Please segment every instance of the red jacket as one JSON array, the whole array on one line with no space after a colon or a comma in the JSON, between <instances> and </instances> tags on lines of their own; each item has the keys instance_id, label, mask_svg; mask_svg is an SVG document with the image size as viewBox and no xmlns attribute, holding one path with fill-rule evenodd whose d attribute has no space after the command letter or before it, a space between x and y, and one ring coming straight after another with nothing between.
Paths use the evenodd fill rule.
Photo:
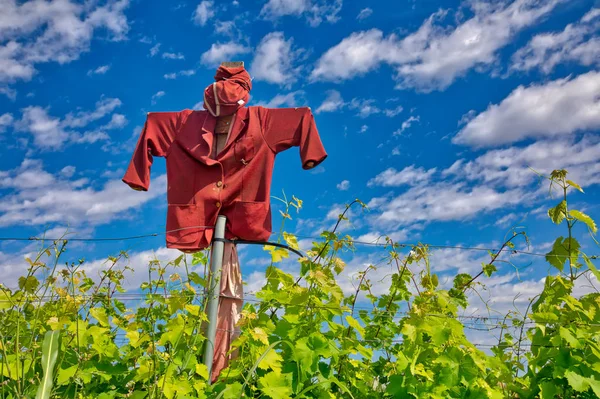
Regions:
<instances>
[{"instance_id":1,"label":"red jacket","mask_svg":"<svg viewBox=\"0 0 600 399\"><path fill-rule=\"evenodd\" d=\"M308 169L307 163L313 161L315 166L324 160L327 156L320 139L310 108L287 108L271 109L257 106L239 109L232 120L231 129L225 146L215 159L210 159L216 118L206 111L185 110L178 112L163 112L149 113L129 166L122 180L134 189L148 191L150 180L150 169L154 156L166 157L168 190L167 195L168 206L166 228L166 247L190 251L196 251L208 247L212 239L213 229L198 226L214 226L218 215L222 214L227 217L226 238L259 241L268 239L271 231L270 188L275 155L293 146L299 146L303 169Z\"/></svg>"}]
</instances>

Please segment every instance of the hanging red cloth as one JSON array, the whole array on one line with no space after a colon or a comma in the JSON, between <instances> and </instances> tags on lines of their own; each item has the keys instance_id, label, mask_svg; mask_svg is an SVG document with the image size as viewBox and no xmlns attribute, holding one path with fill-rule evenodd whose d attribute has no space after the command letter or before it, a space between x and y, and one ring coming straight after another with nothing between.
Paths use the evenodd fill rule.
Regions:
<instances>
[{"instance_id":1,"label":"hanging red cloth","mask_svg":"<svg viewBox=\"0 0 600 399\"><path fill-rule=\"evenodd\" d=\"M236 246L232 243L224 243L224 250L220 290L216 336L214 344L214 355L212 369L211 381L215 382L219 376L220 372L228 366L230 360L238 353L228 354L232 342L240 335L240 329L236 326L240 318L243 302L243 286L242 278Z\"/></svg>"}]
</instances>

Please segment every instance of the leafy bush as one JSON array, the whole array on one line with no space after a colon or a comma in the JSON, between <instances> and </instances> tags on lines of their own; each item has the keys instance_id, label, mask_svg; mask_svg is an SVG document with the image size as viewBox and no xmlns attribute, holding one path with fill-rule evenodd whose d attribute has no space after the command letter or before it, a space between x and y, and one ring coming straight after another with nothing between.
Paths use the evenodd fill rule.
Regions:
<instances>
[{"instance_id":1,"label":"leafy bush","mask_svg":"<svg viewBox=\"0 0 600 399\"><path fill-rule=\"evenodd\" d=\"M500 325L502 338L486 354L465 336L466 324L458 312L468 306L468 293L480 286L482 277L494 274L500 253L515 250L515 241L526 238L523 233L514 232L476 275L458 274L449 289L442 288L429 262L429 248L425 245L414 246L408 254L400 254L401 246L387 239L387 262L395 268L387 294L374 295L369 275L377 266L371 265L359 274L359 283L353 295L345 295L335 278L345 270L340 253L355 249L352 238L333 231L325 232L306 257L299 260L299 277L295 277L272 264L266 271L266 284L257 294L260 302L246 302L240 324L242 333L233 345L239 354L215 385L208 384L208 371L202 363L203 325L206 321L201 294L206 285L203 277L191 270L184 255L166 264L153 260L148 267L148 281L141 284L140 291L127 293L122 284L130 269L115 267L127 254L111 257L97 282L86 274L83 260L58 267L69 241L52 242L33 259L28 259L28 273L19 279L18 289L0 288L0 398L188 398L477 398L592 398L600 396L600 299L597 293L573 297L575 282L591 273L598 279L600 274L573 235L576 223L583 224L595 235L597 227L589 216L568 207L567 196L570 189L582 189L566 178L566 171L554 171L548 180L563 195L559 204L547 212L553 223L566 225L566 237L558 237L545 259L559 272L546 278L543 292L532 300L526 314L507 314ZM275 264L288 254L284 250L269 248ZM191 262L194 266L207 264L203 253L197 253ZM371 302L371 310L356 305L359 295ZM295 236L283 234L289 246L298 245ZM300 208L300 200L286 205ZM53 262L41 262L44 256L52 257Z\"/></svg>"}]
</instances>

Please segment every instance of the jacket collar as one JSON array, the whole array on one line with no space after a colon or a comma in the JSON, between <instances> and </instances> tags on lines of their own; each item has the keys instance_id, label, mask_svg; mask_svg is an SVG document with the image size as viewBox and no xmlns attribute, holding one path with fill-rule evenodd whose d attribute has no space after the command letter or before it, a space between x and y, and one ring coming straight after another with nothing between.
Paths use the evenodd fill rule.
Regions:
<instances>
[{"instance_id":1,"label":"jacket collar","mask_svg":"<svg viewBox=\"0 0 600 399\"><path fill-rule=\"evenodd\" d=\"M201 162L207 165L213 165L219 162L210 158L211 151L214 144L214 131L216 123L216 118L206 111L194 111L187 119L181 130L177 135L176 140L189 155ZM219 155L227 152L230 147L242 133L249 115L248 108L245 107L238 110L234 116L232 128L225 146Z\"/></svg>"}]
</instances>

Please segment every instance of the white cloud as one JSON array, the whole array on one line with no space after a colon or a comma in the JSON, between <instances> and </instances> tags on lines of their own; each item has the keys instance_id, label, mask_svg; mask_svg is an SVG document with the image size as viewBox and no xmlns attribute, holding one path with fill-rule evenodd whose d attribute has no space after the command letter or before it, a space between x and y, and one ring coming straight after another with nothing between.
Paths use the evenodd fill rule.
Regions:
<instances>
[{"instance_id":1,"label":"white cloud","mask_svg":"<svg viewBox=\"0 0 600 399\"><path fill-rule=\"evenodd\" d=\"M269 108L275 108L284 106L291 107L295 107L305 105L306 101L304 97L306 92L299 90L285 94L278 94L269 101L265 102L261 101L257 102L257 105L263 106Z\"/></svg>"},{"instance_id":2,"label":"white cloud","mask_svg":"<svg viewBox=\"0 0 600 399\"><path fill-rule=\"evenodd\" d=\"M255 54L250 71L253 78L257 80L261 80L281 85L288 86L297 81L298 69L293 66L298 56L299 50L293 50L292 45L293 39L286 40L282 32L272 32L263 37L256 49Z\"/></svg>"},{"instance_id":3,"label":"white cloud","mask_svg":"<svg viewBox=\"0 0 600 399\"><path fill-rule=\"evenodd\" d=\"M438 170L434 168L427 170L421 167L416 168L413 164L399 171L394 168L389 168L372 179L367 184L369 187L374 186L395 187L405 185L417 185L429 181L434 173Z\"/></svg>"},{"instance_id":4,"label":"white cloud","mask_svg":"<svg viewBox=\"0 0 600 399\"><path fill-rule=\"evenodd\" d=\"M9 126L11 126L14 120L13 115L9 113L5 113L1 115L0 116L0 133L2 133L6 131Z\"/></svg>"},{"instance_id":5,"label":"white cloud","mask_svg":"<svg viewBox=\"0 0 600 399\"><path fill-rule=\"evenodd\" d=\"M353 33L337 45L330 49L320 57L315 68L310 75L313 80L325 80L339 81L348 79L358 75L362 75L373 69L380 63L382 58L388 56L394 49L396 39L393 35L392 40L388 39L383 39L383 33L378 30L374 29L366 32Z\"/></svg>"},{"instance_id":6,"label":"white cloud","mask_svg":"<svg viewBox=\"0 0 600 399\"><path fill-rule=\"evenodd\" d=\"M381 108L380 110L375 104L374 106L375 100L373 99L365 99L353 98L348 105L349 109L358 111L357 116L362 117L360 118L365 118L373 114L377 114L381 112Z\"/></svg>"},{"instance_id":7,"label":"white cloud","mask_svg":"<svg viewBox=\"0 0 600 399\"><path fill-rule=\"evenodd\" d=\"M400 128L393 132L393 136L398 136L402 134L403 132L411 127L414 122L419 122L421 117L417 116L411 116L403 122Z\"/></svg>"},{"instance_id":8,"label":"white cloud","mask_svg":"<svg viewBox=\"0 0 600 399\"><path fill-rule=\"evenodd\" d=\"M61 169L60 174L66 178L71 178L74 174L76 170L76 169L74 166L70 165L69 166L65 166L65 167Z\"/></svg>"},{"instance_id":9,"label":"white cloud","mask_svg":"<svg viewBox=\"0 0 600 399\"><path fill-rule=\"evenodd\" d=\"M82 128L111 114L115 109L121 105L121 101L117 98L103 98L96 102L94 110L71 112L62 119L49 114L49 109L38 106L30 106L22 109L22 118L15 122L15 130L30 133L33 137L35 146L45 150L59 150L67 143L92 143L110 138L101 130L119 128L128 122L122 114L113 114L110 121L99 129L80 133L70 129Z\"/></svg>"},{"instance_id":10,"label":"white cloud","mask_svg":"<svg viewBox=\"0 0 600 399\"><path fill-rule=\"evenodd\" d=\"M335 90L328 90L326 98L321 105L317 108L316 113L318 114L322 112L333 112L340 109L344 106L344 102L341 95L339 91Z\"/></svg>"},{"instance_id":11,"label":"white cloud","mask_svg":"<svg viewBox=\"0 0 600 399\"><path fill-rule=\"evenodd\" d=\"M201 55L201 63L207 66L217 66L224 60L230 59L237 55L249 53L252 49L239 43L231 41L227 43L213 43L210 49L205 52Z\"/></svg>"},{"instance_id":12,"label":"white cloud","mask_svg":"<svg viewBox=\"0 0 600 399\"><path fill-rule=\"evenodd\" d=\"M275 20L284 16L299 16L304 15L311 26L316 27L325 19L327 22L334 23L340 19L338 15L342 6L342 0L270 0L261 8L260 16L266 19Z\"/></svg>"},{"instance_id":13,"label":"white cloud","mask_svg":"<svg viewBox=\"0 0 600 399\"><path fill-rule=\"evenodd\" d=\"M399 114L403 111L403 107L399 105L399 106L396 107L392 109L385 109L384 112L386 116L390 117L394 117Z\"/></svg>"},{"instance_id":14,"label":"white cloud","mask_svg":"<svg viewBox=\"0 0 600 399\"><path fill-rule=\"evenodd\" d=\"M195 69L191 69L187 70L184 70L177 72L167 74L163 75L165 79L175 79L180 76L191 76L195 75L196 71Z\"/></svg>"},{"instance_id":15,"label":"white cloud","mask_svg":"<svg viewBox=\"0 0 600 399\"><path fill-rule=\"evenodd\" d=\"M95 110L90 112L80 111L75 114L71 113L67 114L62 124L63 127L77 128L86 126L86 125L103 117L110 113L123 104L118 98L103 98L95 103Z\"/></svg>"},{"instance_id":16,"label":"white cloud","mask_svg":"<svg viewBox=\"0 0 600 399\"><path fill-rule=\"evenodd\" d=\"M109 71L111 67L111 65L102 65L104 66L100 66L95 69L92 69L88 71L87 75L90 76L100 74L102 75Z\"/></svg>"},{"instance_id":17,"label":"white cloud","mask_svg":"<svg viewBox=\"0 0 600 399\"><path fill-rule=\"evenodd\" d=\"M236 29L235 21L231 20L232 21L215 21L214 27L215 29L215 33L233 37L234 36L234 32Z\"/></svg>"},{"instance_id":18,"label":"white cloud","mask_svg":"<svg viewBox=\"0 0 600 399\"><path fill-rule=\"evenodd\" d=\"M593 8L582 17L581 21L584 22L589 22L594 19L600 16L600 8L596 8Z\"/></svg>"},{"instance_id":19,"label":"white cloud","mask_svg":"<svg viewBox=\"0 0 600 399\"><path fill-rule=\"evenodd\" d=\"M527 45L519 50L513 55L511 69L527 71L538 67L543 73L549 73L559 64L567 62L575 62L587 66L598 64L600 60L600 40L597 36L600 26L598 19L600 15L600 8L594 8L585 15L579 22L567 25L562 32L537 34L531 39Z\"/></svg>"},{"instance_id":20,"label":"white cloud","mask_svg":"<svg viewBox=\"0 0 600 399\"><path fill-rule=\"evenodd\" d=\"M513 213L509 213L501 217L494 222L494 225L499 227L504 228L508 227L512 223L519 217L517 214Z\"/></svg>"},{"instance_id":21,"label":"white cloud","mask_svg":"<svg viewBox=\"0 0 600 399\"><path fill-rule=\"evenodd\" d=\"M589 72L573 78L569 77L542 84L533 84L529 87L519 86L498 105L490 105L488 109L471 119L453 139L453 143L477 147L498 145L520 141L529 138L553 137L571 134L578 131L592 130L600 128L600 72Z\"/></svg>"},{"instance_id":22,"label":"white cloud","mask_svg":"<svg viewBox=\"0 0 600 399\"><path fill-rule=\"evenodd\" d=\"M0 180L0 186L12 191L0 198L0 226L25 225L38 225L52 223L68 224L77 226L83 223L94 225L104 223L121 216L123 211L135 208L148 201L162 194L166 189L166 176L159 176L153 180L154 189L147 192L140 192L132 190L118 179L107 182L100 189L94 182L90 182L86 179L70 180L63 174L53 175L44 170L40 161L25 160L21 166L8 172L8 176Z\"/></svg>"},{"instance_id":23,"label":"white cloud","mask_svg":"<svg viewBox=\"0 0 600 399\"><path fill-rule=\"evenodd\" d=\"M108 134L103 131L88 131L81 134L72 134L72 142L79 144L87 144L85 143L92 144L101 141L106 141L110 138Z\"/></svg>"},{"instance_id":24,"label":"white cloud","mask_svg":"<svg viewBox=\"0 0 600 399\"><path fill-rule=\"evenodd\" d=\"M70 136L61 125L61 119L48 115L47 109L36 106L30 106L22 110L22 118L15 124L18 131L26 131L32 134L34 138L34 144L39 148L58 149L68 140Z\"/></svg>"},{"instance_id":25,"label":"white cloud","mask_svg":"<svg viewBox=\"0 0 600 399\"><path fill-rule=\"evenodd\" d=\"M156 104L158 100L166 94L164 91L159 91L153 95L151 99L151 103L154 105Z\"/></svg>"},{"instance_id":26,"label":"white cloud","mask_svg":"<svg viewBox=\"0 0 600 399\"><path fill-rule=\"evenodd\" d=\"M347 180L343 180L343 181L336 185L337 189L341 191L347 191L350 187L350 182Z\"/></svg>"},{"instance_id":27,"label":"white cloud","mask_svg":"<svg viewBox=\"0 0 600 399\"><path fill-rule=\"evenodd\" d=\"M150 56L153 57L160 51L160 47L161 45L162 44L158 43L151 48L150 49Z\"/></svg>"},{"instance_id":28,"label":"white cloud","mask_svg":"<svg viewBox=\"0 0 600 399\"><path fill-rule=\"evenodd\" d=\"M359 20L363 20L367 18L372 15L373 11L372 9L367 7L367 8L362 9L359 13L356 18Z\"/></svg>"},{"instance_id":29,"label":"white cloud","mask_svg":"<svg viewBox=\"0 0 600 399\"><path fill-rule=\"evenodd\" d=\"M36 71L35 65L48 62L68 63L79 58L82 53L89 51L94 34L98 30L104 30L108 32L107 38L114 41L124 40L129 29L128 21L123 11L129 6L129 0L113 1L101 6L90 3L84 6L67 0L49 2L41 1L19 2L12 0L7 0L3 2L0 18L0 40L4 42L0 47L0 82L12 83L21 80L30 80Z\"/></svg>"},{"instance_id":30,"label":"white cloud","mask_svg":"<svg viewBox=\"0 0 600 399\"><path fill-rule=\"evenodd\" d=\"M375 99L366 99L354 98L346 104L338 90L328 90L326 98L316 111L316 113L327 112L333 112L347 107L349 109L358 111L357 117L365 118L369 116L369 115L376 114L383 112L387 117L394 117L403 111L403 107L399 105L394 108L386 109L381 109L375 105Z\"/></svg>"},{"instance_id":31,"label":"white cloud","mask_svg":"<svg viewBox=\"0 0 600 399\"><path fill-rule=\"evenodd\" d=\"M363 133L364 133L369 129L368 125L362 125L360 131L358 132Z\"/></svg>"},{"instance_id":32,"label":"white cloud","mask_svg":"<svg viewBox=\"0 0 600 399\"><path fill-rule=\"evenodd\" d=\"M16 90L10 87L6 86L0 86L0 94L2 94L6 96L11 100L14 101L16 100L17 92Z\"/></svg>"},{"instance_id":33,"label":"white cloud","mask_svg":"<svg viewBox=\"0 0 600 399\"><path fill-rule=\"evenodd\" d=\"M214 3L211 1L207 1L205 0L198 4L195 10L193 17L194 22L199 25L202 26L206 25L207 21L212 18L215 14L213 7Z\"/></svg>"},{"instance_id":34,"label":"white cloud","mask_svg":"<svg viewBox=\"0 0 600 399\"><path fill-rule=\"evenodd\" d=\"M576 142L573 137L556 140L541 140L524 147L513 147L488 151L482 155L472 160L459 160L442 172L443 176L456 176L460 178L496 186L511 187L521 187L526 186L539 179L532 169L547 176L555 168L567 168L571 180L580 182L583 186L600 183L600 140L595 136L586 136ZM572 154L572 156L565 156L565 154ZM544 192L547 187L543 187Z\"/></svg>"},{"instance_id":35,"label":"white cloud","mask_svg":"<svg viewBox=\"0 0 600 399\"><path fill-rule=\"evenodd\" d=\"M162 54L162 58L165 59L181 60L185 59L185 56L181 53L174 53L166 52Z\"/></svg>"},{"instance_id":36,"label":"white cloud","mask_svg":"<svg viewBox=\"0 0 600 399\"><path fill-rule=\"evenodd\" d=\"M112 114L111 119L107 124L103 125L100 129L104 130L119 129L120 129L127 125L128 121L126 117L124 115L120 114Z\"/></svg>"},{"instance_id":37,"label":"white cloud","mask_svg":"<svg viewBox=\"0 0 600 399\"><path fill-rule=\"evenodd\" d=\"M374 198L369 202L369 206L378 210L381 213L373 218L373 223L385 226L405 226L420 222L463 220L471 218L480 213L493 211L499 209L505 210L509 207L522 203L528 198L527 193L517 189L499 191L491 187L480 186L470 187L463 183L452 183L441 181L413 187L392 199Z\"/></svg>"},{"instance_id":38,"label":"white cloud","mask_svg":"<svg viewBox=\"0 0 600 399\"><path fill-rule=\"evenodd\" d=\"M399 231L385 234L378 231L371 231L356 237L355 241L377 244L386 244L386 239L385 241L386 236L393 240L396 244L400 242L405 241L409 238L410 234L408 230L404 229Z\"/></svg>"},{"instance_id":39,"label":"white cloud","mask_svg":"<svg viewBox=\"0 0 600 399\"><path fill-rule=\"evenodd\" d=\"M340 81L366 74L384 63L388 64L396 68L396 79L400 88L414 87L424 91L447 88L456 78L464 75L473 68L479 66L488 66L496 62L497 51L509 43L518 32L527 27L532 25L551 11L561 0L517 0L510 3L503 2L489 3L477 0L470 3L474 13L472 17L453 28L448 28L437 23L447 16L447 11L439 11L429 17L417 31L401 39L395 33L385 37L382 31L375 29L363 32L355 32L327 51L321 56L311 74L311 80Z\"/></svg>"},{"instance_id":40,"label":"white cloud","mask_svg":"<svg viewBox=\"0 0 600 399\"><path fill-rule=\"evenodd\" d=\"M6 188L23 189L35 189L48 187L56 182L56 181L53 175L43 170L41 166L41 162L34 160L26 159L19 168L7 174L0 181L0 187Z\"/></svg>"}]
</instances>

